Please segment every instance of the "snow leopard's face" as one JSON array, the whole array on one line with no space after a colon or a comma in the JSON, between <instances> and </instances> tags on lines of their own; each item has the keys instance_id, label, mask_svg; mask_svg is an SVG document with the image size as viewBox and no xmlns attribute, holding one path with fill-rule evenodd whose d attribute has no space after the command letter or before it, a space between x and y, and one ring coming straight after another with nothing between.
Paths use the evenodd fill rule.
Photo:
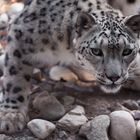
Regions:
<instances>
[{"instance_id":1,"label":"snow leopard's face","mask_svg":"<svg viewBox=\"0 0 140 140\"><path fill-rule=\"evenodd\" d=\"M98 18L95 14L93 15L87 15L86 13L82 13L79 17L77 23L77 30L78 36L76 40L76 56L81 66L93 73L95 74L97 81L101 86L102 90L108 93L112 92L113 93L117 92L126 81L131 74L130 66L135 60L138 55L139 51L139 48L137 35L139 34L140 28L140 16L138 15L134 16L130 18L123 18L116 16L112 16L112 13L104 13L102 17L103 18Z\"/></svg>"}]
</instances>

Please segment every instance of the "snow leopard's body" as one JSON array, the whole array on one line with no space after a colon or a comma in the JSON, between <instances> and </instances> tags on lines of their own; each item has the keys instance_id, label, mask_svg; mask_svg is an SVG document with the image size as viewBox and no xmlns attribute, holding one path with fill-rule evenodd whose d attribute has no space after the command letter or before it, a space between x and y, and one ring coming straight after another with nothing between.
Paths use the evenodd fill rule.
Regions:
<instances>
[{"instance_id":1,"label":"snow leopard's body","mask_svg":"<svg viewBox=\"0 0 140 140\"><path fill-rule=\"evenodd\" d=\"M139 45L137 36L140 30L135 23L139 23L140 19L139 15L129 18L124 18L120 12L113 9L102 0L31 0L26 2L26 6L22 13L16 18L10 26L7 41L8 42L5 53L4 74L3 97L3 102L0 109L0 132L12 133L20 130L25 126L28 116L27 112L28 108L27 109L28 102L27 95L30 91L30 83L33 67L41 67L46 64L51 65L60 64L69 65L73 64L86 69L95 74L97 81L105 92L116 92L120 89L124 82L126 82L129 77L129 71L130 65L134 64L137 65L136 61L139 57Z\"/></svg>"}]
</instances>

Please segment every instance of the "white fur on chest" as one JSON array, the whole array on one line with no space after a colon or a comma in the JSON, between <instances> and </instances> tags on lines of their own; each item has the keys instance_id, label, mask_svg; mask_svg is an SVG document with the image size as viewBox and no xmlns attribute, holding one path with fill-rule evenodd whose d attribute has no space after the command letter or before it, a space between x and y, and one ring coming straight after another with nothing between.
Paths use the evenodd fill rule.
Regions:
<instances>
[{"instance_id":1,"label":"white fur on chest","mask_svg":"<svg viewBox=\"0 0 140 140\"><path fill-rule=\"evenodd\" d=\"M58 63L64 65L68 65L76 63L76 60L74 55L71 51L64 48L59 48L58 50L54 51L53 51L49 49L48 49L44 52L40 52L36 54L35 54L31 57L30 61L35 62L37 62L38 67L40 67L46 65L50 66L58 64Z\"/></svg>"}]
</instances>

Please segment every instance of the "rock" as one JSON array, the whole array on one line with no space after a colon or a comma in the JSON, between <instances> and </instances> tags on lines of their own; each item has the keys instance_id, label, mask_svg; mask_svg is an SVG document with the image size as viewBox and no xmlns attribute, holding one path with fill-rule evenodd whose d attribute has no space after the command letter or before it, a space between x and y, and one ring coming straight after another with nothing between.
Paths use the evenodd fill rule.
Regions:
<instances>
[{"instance_id":1,"label":"rock","mask_svg":"<svg viewBox=\"0 0 140 140\"><path fill-rule=\"evenodd\" d=\"M68 135L65 131L61 131L58 133L58 137L61 139L67 139Z\"/></svg>"},{"instance_id":2,"label":"rock","mask_svg":"<svg viewBox=\"0 0 140 140\"><path fill-rule=\"evenodd\" d=\"M85 137L86 137L87 140L88 136L89 134L90 136L91 131L90 130L92 129L91 122L92 124L92 120L86 123L80 128L79 132L80 136Z\"/></svg>"},{"instance_id":3,"label":"rock","mask_svg":"<svg viewBox=\"0 0 140 140\"><path fill-rule=\"evenodd\" d=\"M140 106L140 100L137 100L138 105Z\"/></svg>"},{"instance_id":4,"label":"rock","mask_svg":"<svg viewBox=\"0 0 140 140\"><path fill-rule=\"evenodd\" d=\"M111 104L111 105L109 109L111 112L116 111L122 110L127 111L129 112L130 110L129 109L125 107L121 104L118 102L114 104Z\"/></svg>"},{"instance_id":5,"label":"rock","mask_svg":"<svg viewBox=\"0 0 140 140\"><path fill-rule=\"evenodd\" d=\"M0 15L0 28L7 28L9 20L8 15L5 13L1 14Z\"/></svg>"},{"instance_id":6,"label":"rock","mask_svg":"<svg viewBox=\"0 0 140 140\"><path fill-rule=\"evenodd\" d=\"M0 134L0 139L3 140L11 140L13 139L9 137L4 134Z\"/></svg>"},{"instance_id":7,"label":"rock","mask_svg":"<svg viewBox=\"0 0 140 140\"><path fill-rule=\"evenodd\" d=\"M39 119L35 119L31 121L27 124L27 126L34 135L38 138L43 139L49 136L55 129L56 128L54 124L48 121Z\"/></svg>"},{"instance_id":8,"label":"rock","mask_svg":"<svg viewBox=\"0 0 140 140\"><path fill-rule=\"evenodd\" d=\"M69 112L69 114L80 115L85 115L85 111L83 107L79 105L77 105L74 109Z\"/></svg>"},{"instance_id":9,"label":"rock","mask_svg":"<svg viewBox=\"0 0 140 140\"><path fill-rule=\"evenodd\" d=\"M88 119L86 118L84 108L81 106L76 106L76 108L75 108L68 113L62 118L58 121L58 126L59 126L63 129L74 132L78 131L78 130L80 127L81 126L85 123L86 123Z\"/></svg>"},{"instance_id":10,"label":"rock","mask_svg":"<svg viewBox=\"0 0 140 140\"><path fill-rule=\"evenodd\" d=\"M107 132L108 134L108 129L110 124L110 120L109 116L105 115L101 115L96 117L95 118L82 126L79 132L80 135L86 137L87 139L88 140L109 140L108 136Z\"/></svg>"},{"instance_id":11,"label":"rock","mask_svg":"<svg viewBox=\"0 0 140 140\"><path fill-rule=\"evenodd\" d=\"M37 109L39 113L37 117L39 117L44 119L53 121L58 120L65 114L65 110L63 105L53 96L48 96L47 94L43 93L41 94L34 99L33 104L33 108Z\"/></svg>"},{"instance_id":12,"label":"rock","mask_svg":"<svg viewBox=\"0 0 140 140\"><path fill-rule=\"evenodd\" d=\"M139 109L139 105L136 101L132 100L127 100L123 102L123 106L124 106L129 109L132 110L138 110Z\"/></svg>"},{"instance_id":13,"label":"rock","mask_svg":"<svg viewBox=\"0 0 140 140\"><path fill-rule=\"evenodd\" d=\"M110 128L110 135L113 140L136 140L136 128L134 120L131 114L125 111L115 111L111 113L110 116L111 123Z\"/></svg>"},{"instance_id":14,"label":"rock","mask_svg":"<svg viewBox=\"0 0 140 140\"><path fill-rule=\"evenodd\" d=\"M136 120L140 120L140 110L134 110L130 112L134 119Z\"/></svg>"},{"instance_id":15,"label":"rock","mask_svg":"<svg viewBox=\"0 0 140 140\"><path fill-rule=\"evenodd\" d=\"M75 102L75 98L71 96L64 96L62 99L63 104L66 105L71 105Z\"/></svg>"},{"instance_id":16,"label":"rock","mask_svg":"<svg viewBox=\"0 0 140 140\"><path fill-rule=\"evenodd\" d=\"M140 121L138 121L136 130L137 132L137 137L140 138Z\"/></svg>"},{"instance_id":17,"label":"rock","mask_svg":"<svg viewBox=\"0 0 140 140\"><path fill-rule=\"evenodd\" d=\"M0 90L0 103L4 102L3 101L3 92L4 91Z\"/></svg>"},{"instance_id":18,"label":"rock","mask_svg":"<svg viewBox=\"0 0 140 140\"><path fill-rule=\"evenodd\" d=\"M14 17L21 13L21 12L24 8L24 4L19 2L18 2L16 3L15 3L11 5L9 10L8 11L9 16L13 18Z\"/></svg>"},{"instance_id":19,"label":"rock","mask_svg":"<svg viewBox=\"0 0 140 140\"><path fill-rule=\"evenodd\" d=\"M50 78L55 81L61 81L59 80L70 81L77 81L78 79L78 78L72 71L65 67L59 66L56 66L52 67L49 73Z\"/></svg>"},{"instance_id":20,"label":"rock","mask_svg":"<svg viewBox=\"0 0 140 140\"><path fill-rule=\"evenodd\" d=\"M75 136L71 136L66 139L68 140L80 140L82 139L77 139L77 137Z\"/></svg>"},{"instance_id":21,"label":"rock","mask_svg":"<svg viewBox=\"0 0 140 140\"><path fill-rule=\"evenodd\" d=\"M5 135L6 134L0 134L0 140L41 140L39 139L34 137L28 136L26 136L22 137L24 136L19 136L15 137L14 135L14 137Z\"/></svg>"}]
</instances>

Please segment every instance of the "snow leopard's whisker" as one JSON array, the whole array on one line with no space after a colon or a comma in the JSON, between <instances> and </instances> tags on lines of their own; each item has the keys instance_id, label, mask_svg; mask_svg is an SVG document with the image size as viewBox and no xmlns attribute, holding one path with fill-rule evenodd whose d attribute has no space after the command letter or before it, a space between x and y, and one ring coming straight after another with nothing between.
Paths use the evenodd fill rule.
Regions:
<instances>
[{"instance_id":1,"label":"snow leopard's whisker","mask_svg":"<svg viewBox=\"0 0 140 140\"><path fill-rule=\"evenodd\" d=\"M132 68L128 69L128 72L133 72L139 70L140 70L140 68L138 67L134 68Z\"/></svg>"},{"instance_id":2,"label":"snow leopard's whisker","mask_svg":"<svg viewBox=\"0 0 140 140\"><path fill-rule=\"evenodd\" d=\"M128 78L136 78L140 77L140 75L136 75L132 74L134 75L129 75Z\"/></svg>"}]
</instances>

